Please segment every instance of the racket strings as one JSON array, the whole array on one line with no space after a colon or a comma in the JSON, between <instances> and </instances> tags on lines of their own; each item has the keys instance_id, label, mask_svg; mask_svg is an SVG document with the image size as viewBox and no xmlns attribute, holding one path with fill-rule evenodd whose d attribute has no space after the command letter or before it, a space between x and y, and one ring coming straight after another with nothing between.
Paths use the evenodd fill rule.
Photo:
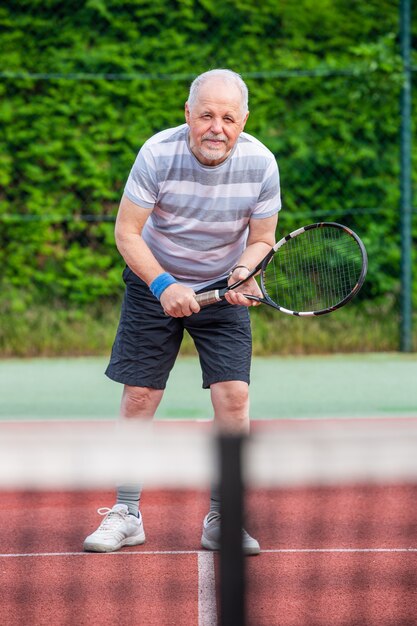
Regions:
<instances>
[{"instance_id":1,"label":"racket strings","mask_svg":"<svg viewBox=\"0 0 417 626\"><path fill-rule=\"evenodd\" d=\"M272 258L262 275L263 286L269 297L277 304L292 311L318 311L331 308L342 301L351 294L358 282L362 267L362 253L356 240L347 232L341 229L325 227L306 231L287 241Z\"/></svg>"}]
</instances>

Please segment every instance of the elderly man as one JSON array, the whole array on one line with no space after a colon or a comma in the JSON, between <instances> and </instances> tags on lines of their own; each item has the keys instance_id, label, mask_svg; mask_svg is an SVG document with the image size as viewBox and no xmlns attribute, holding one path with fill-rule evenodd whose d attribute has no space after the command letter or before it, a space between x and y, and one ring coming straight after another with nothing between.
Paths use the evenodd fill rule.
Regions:
<instances>
[{"instance_id":1,"label":"elderly man","mask_svg":"<svg viewBox=\"0 0 417 626\"><path fill-rule=\"evenodd\" d=\"M225 300L200 310L194 294L212 288L220 288L244 278L274 244L280 198L278 167L273 154L255 138L243 132L248 116L248 89L240 76L230 70L220 69L206 72L193 81L185 107L185 124L157 133L143 145L130 172L118 212L115 231L117 247L126 263L123 276L126 287L119 326L106 375L124 385L120 416L131 419L152 418L162 398L168 377L176 359L185 328L193 339L200 358L204 388L210 389L216 427L223 432L244 433L249 430L249 381L252 346L248 307L258 304L243 295L260 293L253 277L242 287L227 293ZM98 552L117 550L125 545L138 545L146 540L139 508L140 487L126 485L118 488L117 501L113 508L99 510L105 517L98 529L85 540L83 549ZM220 544L220 504L217 486L212 486L210 510L203 522L202 547L216 551ZM246 554L258 554L260 550L258 541L243 530L243 549Z\"/></svg>"}]
</instances>

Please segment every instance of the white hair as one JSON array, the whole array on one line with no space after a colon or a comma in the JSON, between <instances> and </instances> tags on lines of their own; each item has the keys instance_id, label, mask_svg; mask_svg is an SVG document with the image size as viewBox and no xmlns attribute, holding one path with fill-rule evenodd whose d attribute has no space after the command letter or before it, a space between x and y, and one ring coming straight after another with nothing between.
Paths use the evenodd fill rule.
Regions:
<instances>
[{"instance_id":1,"label":"white hair","mask_svg":"<svg viewBox=\"0 0 417 626\"><path fill-rule=\"evenodd\" d=\"M247 86L239 74L231 70L225 69L214 69L203 73L196 77L191 84L188 99L188 105L190 109L195 105L200 87L209 79L215 77L221 78L225 82L235 85L241 91L242 107L242 111L245 115L248 111L248 90Z\"/></svg>"}]
</instances>

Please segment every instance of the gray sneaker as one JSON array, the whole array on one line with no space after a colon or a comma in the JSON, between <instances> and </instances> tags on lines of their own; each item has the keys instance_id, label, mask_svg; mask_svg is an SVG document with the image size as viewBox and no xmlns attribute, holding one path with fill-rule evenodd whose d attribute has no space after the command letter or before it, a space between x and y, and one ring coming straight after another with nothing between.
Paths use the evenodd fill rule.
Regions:
<instances>
[{"instance_id":1,"label":"gray sneaker","mask_svg":"<svg viewBox=\"0 0 417 626\"><path fill-rule=\"evenodd\" d=\"M206 515L203 524L203 530L201 540L202 547L208 550L219 550L220 548L221 517L219 513L215 512L211 512ZM245 529L242 529L242 544L244 555L258 555L260 552L260 546L257 540L250 536Z\"/></svg>"},{"instance_id":2,"label":"gray sneaker","mask_svg":"<svg viewBox=\"0 0 417 626\"><path fill-rule=\"evenodd\" d=\"M86 538L83 546L85 551L100 552L109 552L118 550L124 546L131 546L143 544L145 541L145 534L141 515L139 512L139 518L129 514L128 507L123 504L115 504L112 509L106 508L100 508L97 512L101 515L105 516L98 529Z\"/></svg>"}]
</instances>

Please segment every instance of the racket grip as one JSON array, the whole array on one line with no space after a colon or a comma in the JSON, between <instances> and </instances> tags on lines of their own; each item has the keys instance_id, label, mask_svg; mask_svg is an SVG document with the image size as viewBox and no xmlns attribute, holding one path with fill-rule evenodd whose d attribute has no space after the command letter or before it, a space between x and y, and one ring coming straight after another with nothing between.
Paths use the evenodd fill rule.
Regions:
<instances>
[{"instance_id":1,"label":"racket grip","mask_svg":"<svg viewBox=\"0 0 417 626\"><path fill-rule=\"evenodd\" d=\"M195 298L200 306L200 307L204 307L213 303L221 301L223 299L224 293L227 290L223 290L223 295L220 290L211 290L209 291L198 294L196 294Z\"/></svg>"}]
</instances>

